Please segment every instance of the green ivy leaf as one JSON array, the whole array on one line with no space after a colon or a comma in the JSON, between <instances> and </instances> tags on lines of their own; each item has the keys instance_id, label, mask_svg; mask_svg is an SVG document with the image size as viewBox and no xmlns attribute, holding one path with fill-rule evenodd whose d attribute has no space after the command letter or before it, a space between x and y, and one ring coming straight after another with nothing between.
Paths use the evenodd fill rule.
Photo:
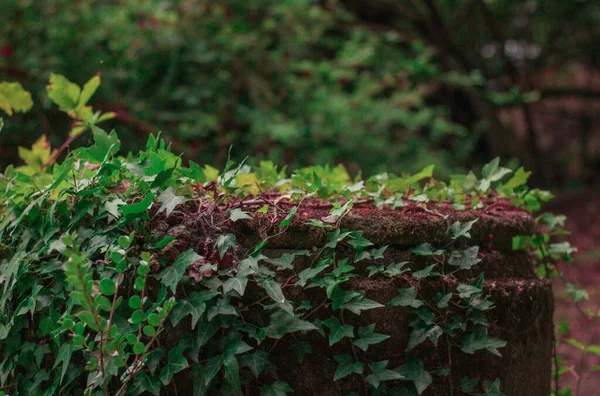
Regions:
<instances>
[{"instance_id":1,"label":"green ivy leaf","mask_svg":"<svg viewBox=\"0 0 600 396\"><path fill-rule=\"evenodd\" d=\"M148 392L156 396L159 396L162 388L160 381L147 374L143 371L140 371L134 378L133 382L133 386L131 389L131 393L135 395L139 395Z\"/></svg>"},{"instance_id":2,"label":"green ivy leaf","mask_svg":"<svg viewBox=\"0 0 600 396\"><path fill-rule=\"evenodd\" d=\"M467 334L463 340L461 347L462 351L468 354L472 354L476 351L484 349L495 355L500 357L502 356L499 352L497 348L501 348L505 346L507 342L495 337L488 336L486 327L480 327Z\"/></svg>"},{"instance_id":3,"label":"green ivy leaf","mask_svg":"<svg viewBox=\"0 0 600 396\"><path fill-rule=\"evenodd\" d=\"M334 356L334 358L339 364L334 375L334 382L345 377L352 374L357 374L362 375L364 367L364 364L361 362L354 362L352 356L348 354L338 355Z\"/></svg>"},{"instance_id":4,"label":"green ivy leaf","mask_svg":"<svg viewBox=\"0 0 600 396\"><path fill-rule=\"evenodd\" d=\"M497 377L493 382L491 381L485 380L482 385L484 391L486 396L506 396L500 390L500 381Z\"/></svg>"},{"instance_id":5,"label":"green ivy leaf","mask_svg":"<svg viewBox=\"0 0 600 396\"><path fill-rule=\"evenodd\" d=\"M409 306L414 308L418 308L424 304L421 300L417 299L417 290L414 286L409 288L399 289L399 295L393 298L389 303L393 306L400 306L404 307Z\"/></svg>"},{"instance_id":6,"label":"green ivy leaf","mask_svg":"<svg viewBox=\"0 0 600 396\"><path fill-rule=\"evenodd\" d=\"M286 299L282 291L280 284L273 280L267 279L261 285L267 293L275 302L280 303L285 303Z\"/></svg>"},{"instance_id":7,"label":"green ivy leaf","mask_svg":"<svg viewBox=\"0 0 600 396\"><path fill-rule=\"evenodd\" d=\"M251 354L245 354L241 356L241 362L242 366L248 367L257 379L264 370L265 366L269 361L267 352L259 350Z\"/></svg>"},{"instance_id":8,"label":"green ivy leaf","mask_svg":"<svg viewBox=\"0 0 600 396\"><path fill-rule=\"evenodd\" d=\"M317 327L313 324L307 321L305 321L291 315L283 310L279 310L270 317L270 323L266 331L266 335L271 338L280 339L285 333L292 333L298 331L302 331L317 330Z\"/></svg>"},{"instance_id":9,"label":"green ivy leaf","mask_svg":"<svg viewBox=\"0 0 600 396\"><path fill-rule=\"evenodd\" d=\"M471 393L475 391L475 388L479 382L477 378L472 378L472 379L467 376L461 379L460 384L461 391L465 393Z\"/></svg>"},{"instance_id":10,"label":"green ivy leaf","mask_svg":"<svg viewBox=\"0 0 600 396\"><path fill-rule=\"evenodd\" d=\"M227 250L231 249L235 250L236 244L236 239L235 235L231 234L227 234L225 235L220 235L217 237L216 244L221 260L226 255Z\"/></svg>"},{"instance_id":11,"label":"green ivy leaf","mask_svg":"<svg viewBox=\"0 0 600 396\"><path fill-rule=\"evenodd\" d=\"M169 216L177 206L185 202L185 198L177 195L175 191L172 187L169 187L163 191L158 197L158 202L162 204L157 213L165 212L166 216Z\"/></svg>"},{"instance_id":12,"label":"green ivy leaf","mask_svg":"<svg viewBox=\"0 0 600 396\"><path fill-rule=\"evenodd\" d=\"M237 222L238 220L251 219L253 218L248 214L249 213L243 211L239 208L236 208L230 211L230 220L234 222Z\"/></svg>"},{"instance_id":13,"label":"green ivy leaf","mask_svg":"<svg viewBox=\"0 0 600 396\"><path fill-rule=\"evenodd\" d=\"M350 325L346 324L342 324L338 318L334 317L331 317L321 323L326 326L330 329L329 341L329 345L333 345L340 341L343 337L354 338L354 328Z\"/></svg>"},{"instance_id":14,"label":"green ivy leaf","mask_svg":"<svg viewBox=\"0 0 600 396\"><path fill-rule=\"evenodd\" d=\"M411 249L409 251L418 256L428 256L439 255L443 253L445 251L441 250L434 250L432 246L428 243L423 243Z\"/></svg>"},{"instance_id":15,"label":"green ivy leaf","mask_svg":"<svg viewBox=\"0 0 600 396\"><path fill-rule=\"evenodd\" d=\"M437 325L429 325L431 326L420 327L414 328L410 334L406 352L411 350L429 338L433 344L437 346L439 338L443 333L442 329Z\"/></svg>"},{"instance_id":16,"label":"green ivy leaf","mask_svg":"<svg viewBox=\"0 0 600 396\"><path fill-rule=\"evenodd\" d=\"M119 206L119 209L123 215L130 219L133 218L138 217L143 214L145 214L152 204L154 198L154 194L148 193L141 201L133 204L127 205Z\"/></svg>"},{"instance_id":17,"label":"green ivy leaf","mask_svg":"<svg viewBox=\"0 0 600 396\"><path fill-rule=\"evenodd\" d=\"M292 391L292 389L287 382L281 380L277 380L272 384L263 386L261 392L261 396L285 396Z\"/></svg>"},{"instance_id":18,"label":"green ivy leaf","mask_svg":"<svg viewBox=\"0 0 600 396\"><path fill-rule=\"evenodd\" d=\"M166 386L171 382L173 375L187 368L188 367L188 363L185 357L183 356L184 348L179 346L171 348L168 354L166 366L161 370L159 377L160 381Z\"/></svg>"},{"instance_id":19,"label":"green ivy leaf","mask_svg":"<svg viewBox=\"0 0 600 396\"><path fill-rule=\"evenodd\" d=\"M433 272L433 270L437 265L438 264L433 264L421 270L413 272L412 277L418 280L419 280L432 276L437 276L440 274L438 273Z\"/></svg>"},{"instance_id":20,"label":"green ivy leaf","mask_svg":"<svg viewBox=\"0 0 600 396\"><path fill-rule=\"evenodd\" d=\"M359 328L358 331L358 339L354 341L354 345L362 350L366 352L369 346L378 344L384 341L391 336L378 333L374 333L375 324L373 324L368 326Z\"/></svg>"},{"instance_id":21,"label":"green ivy leaf","mask_svg":"<svg viewBox=\"0 0 600 396\"><path fill-rule=\"evenodd\" d=\"M514 189L521 186L525 185L531 174L531 172L526 172L523 167L520 167L515 173L503 186L505 188Z\"/></svg>"},{"instance_id":22,"label":"green ivy leaf","mask_svg":"<svg viewBox=\"0 0 600 396\"><path fill-rule=\"evenodd\" d=\"M395 371L387 369L388 360L383 361L373 362L370 366L371 374L366 377L366 380L373 388L378 389L381 382L393 380L404 379L402 375Z\"/></svg>"},{"instance_id":23,"label":"green ivy leaf","mask_svg":"<svg viewBox=\"0 0 600 396\"><path fill-rule=\"evenodd\" d=\"M421 394L427 389L432 382L432 377L430 373L426 370L425 370L423 362L419 359L413 356L408 356L407 360L405 364L395 369L393 369L405 378L407 380L412 381L416 388L418 393Z\"/></svg>"},{"instance_id":24,"label":"green ivy leaf","mask_svg":"<svg viewBox=\"0 0 600 396\"><path fill-rule=\"evenodd\" d=\"M157 275L157 278L161 280L162 283L171 288L172 292L175 293L178 285L188 267L203 257L195 253L191 248L177 257L173 264L169 266Z\"/></svg>"},{"instance_id":25,"label":"green ivy leaf","mask_svg":"<svg viewBox=\"0 0 600 396\"><path fill-rule=\"evenodd\" d=\"M457 266L461 269L470 269L477 264L482 260L477 258L479 250L479 246L474 246L462 251L457 250L453 250L448 260L448 264L453 266Z\"/></svg>"},{"instance_id":26,"label":"green ivy leaf","mask_svg":"<svg viewBox=\"0 0 600 396\"><path fill-rule=\"evenodd\" d=\"M232 354L226 354L223 361L224 369L224 375L225 379L232 387L236 394L242 395L240 388L240 382L239 373L240 369L238 359Z\"/></svg>"},{"instance_id":27,"label":"green ivy leaf","mask_svg":"<svg viewBox=\"0 0 600 396\"><path fill-rule=\"evenodd\" d=\"M279 227L282 228L283 228L289 225L295 216L296 212L297 214L298 207L292 207L290 211L286 217L280 222Z\"/></svg>"},{"instance_id":28,"label":"green ivy leaf","mask_svg":"<svg viewBox=\"0 0 600 396\"><path fill-rule=\"evenodd\" d=\"M62 383L71 359L73 352L83 349L80 345L76 345L66 342L61 345L54 363L53 368L56 368L62 361L62 367L60 379L59 383Z\"/></svg>"},{"instance_id":29,"label":"green ivy leaf","mask_svg":"<svg viewBox=\"0 0 600 396\"><path fill-rule=\"evenodd\" d=\"M456 239L462 236L466 237L467 238L471 238L470 231L474 223L475 223L479 220L476 218L472 220L463 224L457 221L450 226L450 230L453 234L452 239Z\"/></svg>"}]
</instances>

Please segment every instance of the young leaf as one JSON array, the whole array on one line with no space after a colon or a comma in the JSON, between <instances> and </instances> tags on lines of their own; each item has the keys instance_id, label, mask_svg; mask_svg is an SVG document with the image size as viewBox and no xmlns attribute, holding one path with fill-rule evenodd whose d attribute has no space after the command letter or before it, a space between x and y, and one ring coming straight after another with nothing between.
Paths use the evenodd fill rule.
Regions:
<instances>
[{"instance_id":1,"label":"young leaf","mask_svg":"<svg viewBox=\"0 0 600 396\"><path fill-rule=\"evenodd\" d=\"M285 396L292 391L292 389L287 382L281 380L277 380L272 384L263 386L261 392L261 396Z\"/></svg>"},{"instance_id":2,"label":"young leaf","mask_svg":"<svg viewBox=\"0 0 600 396\"><path fill-rule=\"evenodd\" d=\"M262 283L262 287L273 300L278 303L285 303L286 299L282 291L280 284L273 280L268 279Z\"/></svg>"},{"instance_id":3,"label":"young leaf","mask_svg":"<svg viewBox=\"0 0 600 396\"><path fill-rule=\"evenodd\" d=\"M418 256L426 256L439 255L443 253L443 250L436 250L434 251L432 247L429 243L423 243L409 250L414 254Z\"/></svg>"},{"instance_id":4,"label":"young leaf","mask_svg":"<svg viewBox=\"0 0 600 396\"><path fill-rule=\"evenodd\" d=\"M433 264L419 271L417 271L412 273L412 277L418 280L420 280L430 276L436 276L440 274L431 271L437 266L437 264Z\"/></svg>"},{"instance_id":5,"label":"young leaf","mask_svg":"<svg viewBox=\"0 0 600 396\"><path fill-rule=\"evenodd\" d=\"M236 208L230 211L230 220L234 222L244 219L252 219L252 218L248 213L243 211L239 208Z\"/></svg>"},{"instance_id":6,"label":"young leaf","mask_svg":"<svg viewBox=\"0 0 600 396\"><path fill-rule=\"evenodd\" d=\"M370 366L371 374L365 378L368 383L376 389L378 389L381 382L386 381L402 379L404 378L401 374L395 371L386 368L389 361L385 360L386 361L373 362Z\"/></svg>"},{"instance_id":7,"label":"young leaf","mask_svg":"<svg viewBox=\"0 0 600 396\"><path fill-rule=\"evenodd\" d=\"M401 375L407 380L412 381L416 388L418 393L421 394L427 389L432 382L433 379L430 373L426 370L425 370L423 362L419 359L409 355L405 364L393 370L397 372Z\"/></svg>"},{"instance_id":8,"label":"young leaf","mask_svg":"<svg viewBox=\"0 0 600 396\"><path fill-rule=\"evenodd\" d=\"M472 354L476 351L484 349L495 355L500 357L502 356L497 349L506 346L506 341L488 335L486 327L480 327L466 335L462 342L461 349L464 352L468 354Z\"/></svg>"},{"instance_id":9,"label":"young leaf","mask_svg":"<svg viewBox=\"0 0 600 396\"><path fill-rule=\"evenodd\" d=\"M462 224L457 221L450 226L450 230L453 234L452 239L456 239L462 236L469 238L471 238L470 231L474 223L478 221L478 218L476 218L464 224Z\"/></svg>"},{"instance_id":10,"label":"young leaf","mask_svg":"<svg viewBox=\"0 0 600 396\"><path fill-rule=\"evenodd\" d=\"M329 341L329 345L333 345L340 341L343 337L354 338L354 329L351 325L345 324L343 325L337 317L331 317L321 323L330 329Z\"/></svg>"},{"instance_id":11,"label":"young leaf","mask_svg":"<svg viewBox=\"0 0 600 396\"><path fill-rule=\"evenodd\" d=\"M297 213L298 207L292 207L288 215L280 222L279 227L282 228L283 228L289 225L293 219L296 213Z\"/></svg>"},{"instance_id":12,"label":"young leaf","mask_svg":"<svg viewBox=\"0 0 600 396\"><path fill-rule=\"evenodd\" d=\"M216 245L218 249L220 258L223 259L227 251L231 248L235 250L236 244L236 239L235 235L231 234L224 235L219 235L216 241Z\"/></svg>"},{"instance_id":13,"label":"young leaf","mask_svg":"<svg viewBox=\"0 0 600 396\"><path fill-rule=\"evenodd\" d=\"M299 331L317 330L317 327L313 324L307 321L305 321L291 315L283 310L279 310L270 317L270 323L266 331L268 337L277 339L281 338L284 334Z\"/></svg>"},{"instance_id":14,"label":"young leaf","mask_svg":"<svg viewBox=\"0 0 600 396\"><path fill-rule=\"evenodd\" d=\"M269 362L268 355L265 351L260 350L250 354L245 354L241 356L241 362L242 366L248 367L252 372L257 379L264 370L265 364Z\"/></svg>"},{"instance_id":15,"label":"young leaf","mask_svg":"<svg viewBox=\"0 0 600 396\"><path fill-rule=\"evenodd\" d=\"M500 390L500 381L497 377L493 382L491 381L485 380L482 385L484 391L486 396L506 396Z\"/></svg>"},{"instance_id":16,"label":"young leaf","mask_svg":"<svg viewBox=\"0 0 600 396\"><path fill-rule=\"evenodd\" d=\"M461 269L470 269L477 264L482 260L477 258L479 250L479 246L474 246L462 251L457 250L453 250L448 260L448 264L453 266L457 266Z\"/></svg>"}]
</instances>

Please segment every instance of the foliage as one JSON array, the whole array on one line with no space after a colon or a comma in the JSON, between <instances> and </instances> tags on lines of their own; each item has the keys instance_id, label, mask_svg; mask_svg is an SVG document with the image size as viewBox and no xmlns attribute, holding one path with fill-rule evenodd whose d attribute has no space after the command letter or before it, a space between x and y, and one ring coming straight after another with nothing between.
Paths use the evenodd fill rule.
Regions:
<instances>
[{"instance_id":1,"label":"foliage","mask_svg":"<svg viewBox=\"0 0 600 396\"><path fill-rule=\"evenodd\" d=\"M390 338L375 323L356 328L345 319L384 305L347 286L348 281L359 274L358 261L383 258L386 246L377 248L359 232L339 229L340 220L360 201L379 207L418 206L427 210L427 203L448 202L457 210L504 202L534 211L550 194L526 187L527 171L512 172L495 160L485 166L480 177L473 174L453 176L448 183L432 179L432 166L414 175L380 174L367 179L351 179L343 166L302 168L289 175L268 161L254 167L229 161L222 172L190 162L186 167L160 137L150 136L144 151L124 157L117 156L120 139L93 124L102 118L85 109L89 83L81 89L59 76L52 76L49 96L93 135L94 145L71 151L61 163L52 160L51 148L43 137L31 150L20 150L25 166L9 166L0 178L0 257L0 385L3 392L50 394L68 393L134 395L146 392L157 395L183 371L193 372L194 394L213 393L240 394L246 387L261 384L262 395L291 393L292 386L278 379L269 354L281 338L313 332L326 336L330 345L343 345L345 352L334 357L339 364L332 382L360 376L366 391L381 395L397 392L423 393L437 376L451 378L452 367L426 367L418 352L421 344L437 345L441 342L466 354L481 353L499 354L506 342L488 334L486 314L494 304L483 287L484 273L469 283L445 284L433 301L421 293L418 282L425 277L446 279L477 264L478 246L467 246L474 221L452 224L448 230L451 242L444 246L419 245L412 248L412 254L435 256L438 263L416 272L406 262L367 268L368 277L395 277L403 274L410 283L388 305L404 307L413 315L405 365L389 367L388 361L366 361L364 351ZM230 223L267 216L280 234L287 232L302 205L330 203L330 214L309 223L326 231L327 243L315 251L300 251L274 259L260 253L274 235L267 235L252 249L244 249L233 234L212 227L206 243L198 249L175 250L185 235L159 235L151 229L156 217L181 211L192 200L208 216L225 215ZM546 244L551 236L545 232L539 245L537 236L515 240L516 247L548 248L540 268L544 276L554 270L554 257L572 252L567 244ZM462 379L461 390L473 394L501 395L499 379ZM320 305L289 300L283 290L290 286L322 289L324 299ZM265 326L251 320L254 308L268 313L269 321ZM292 263L303 255L312 263L300 272ZM299 344L296 353L299 360L312 351L310 344ZM564 219L547 215L541 217L555 230ZM327 319L312 315L324 306L330 307ZM178 330L185 334L174 343L167 335ZM580 346L587 353L598 353L598 346ZM341 257L340 250L353 252L350 257ZM576 299L586 298L575 290Z\"/></svg>"}]
</instances>

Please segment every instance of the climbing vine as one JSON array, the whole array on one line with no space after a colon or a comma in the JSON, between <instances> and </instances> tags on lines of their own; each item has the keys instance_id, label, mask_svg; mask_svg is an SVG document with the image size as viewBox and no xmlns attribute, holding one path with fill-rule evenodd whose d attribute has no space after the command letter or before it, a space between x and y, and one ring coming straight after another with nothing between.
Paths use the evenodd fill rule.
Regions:
<instances>
[{"instance_id":1,"label":"climbing vine","mask_svg":"<svg viewBox=\"0 0 600 396\"><path fill-rule=\"evenodd\" d=\"M529 172L501 167L498 158L483 167L481 174L456 175L448 183L433 179L433 166L409 177L383 173L366 179L351 178L343 167L312 166L288 174L269 161L256 164L228 162L222 171L190 161L186 166L159 136L149 136L145 151L118 157L120 142L115 132L107 133L96 125L114 115L95 113L86 103L101 82L97 75L81 88L60 76L52 76L48 96L74 120L68 143L53 151L43 136L30 149L19 149L24 166L9 166L0 177L0 394L70 394L102 395L175 394L178 381L193 388L194 394L243 394L286 395L294 386L279 378L276 360L278 342L289 344L299 364L313 353L315 337L324 337L338 366L330 382L347 382L355 394L421 394L436 381L447 383L450 394L502 395L502 385L498 378L456 377L451 360L456 353L500 355L507 342L491 334L488 313L495 308L483 271L474 271L481 260L480 247L471 236L479 219L452 220L450 213L501 207L537 211L552 195L526 186ZM386 252L391 247L370 241L362 231L345 228L345 219L356 209L406 210L439 217L446 226L438 239L412 245L406 260L389 260ZM546 226L534 235L514 238L514 249L527 249L534 255L539 276L558 275L556 260L569 258L573 250L567 243L553 243L551 236L561 231L565 218L545 214L537 220ZM390 339L379 321L358 326L356 318L384 306L400 308L410 316L404 363L396 366L367 352ZM352 285L358 279L401 280L394 296L385 302ZM268 250L299 229L314 235L314 242L302 250L273 253ZM93 135L94 144L67 152L70 144L87 130ZM423 354L425 345L440 349L440 364L433 367ZM570 291L577 302L587 295L572 285ZM433 293L422 287L426 279L440 286ZM582 346L584 353L598 353L598 346Z\"/></svg>"}]
</instances>

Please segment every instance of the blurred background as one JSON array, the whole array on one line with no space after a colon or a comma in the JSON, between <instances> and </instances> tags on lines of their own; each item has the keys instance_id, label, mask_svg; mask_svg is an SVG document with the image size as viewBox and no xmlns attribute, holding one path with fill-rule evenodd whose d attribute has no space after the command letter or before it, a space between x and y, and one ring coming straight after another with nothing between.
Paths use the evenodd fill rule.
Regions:
<instances>
[{"instance_id":1,"label":"blurred background","mask_svg":"<svg viewBox=\"0 0 600 396\"><path fill-rule=\"evenodd\" d=\"M117 130L127 151L143 147L148 134L161 130L176 151L201 164L224 165L230 145L235 160L249 155L255 160L266 158L291 166L343 162L351 173L412 172L434 162L438 177L475 168L499 155L513 166L522 165L535 172L531 184L552 189L558 197L549 209L569 214L570 241L581 250L569 277L589 289L592 308L598 309L600 271L600 1L584 0L362 0L0 0L0 80L18 81L34 95L35 107L30 113L9 118L0 137L0 168L18 161L17 146L29 146L43 133L57 147L66 139L70 120L47 101L44 89L51 71L81 84L100 72L103 84L91 103L95 109L117 112L118 117L103 126ZM600 329L573 319L578 337L600 344ZM558 319L577 315L567 307L560 307ZM589 386L593 395L599 384ZM84 136L77 144L89 143Z\"/></svg>"}]
</instances>

